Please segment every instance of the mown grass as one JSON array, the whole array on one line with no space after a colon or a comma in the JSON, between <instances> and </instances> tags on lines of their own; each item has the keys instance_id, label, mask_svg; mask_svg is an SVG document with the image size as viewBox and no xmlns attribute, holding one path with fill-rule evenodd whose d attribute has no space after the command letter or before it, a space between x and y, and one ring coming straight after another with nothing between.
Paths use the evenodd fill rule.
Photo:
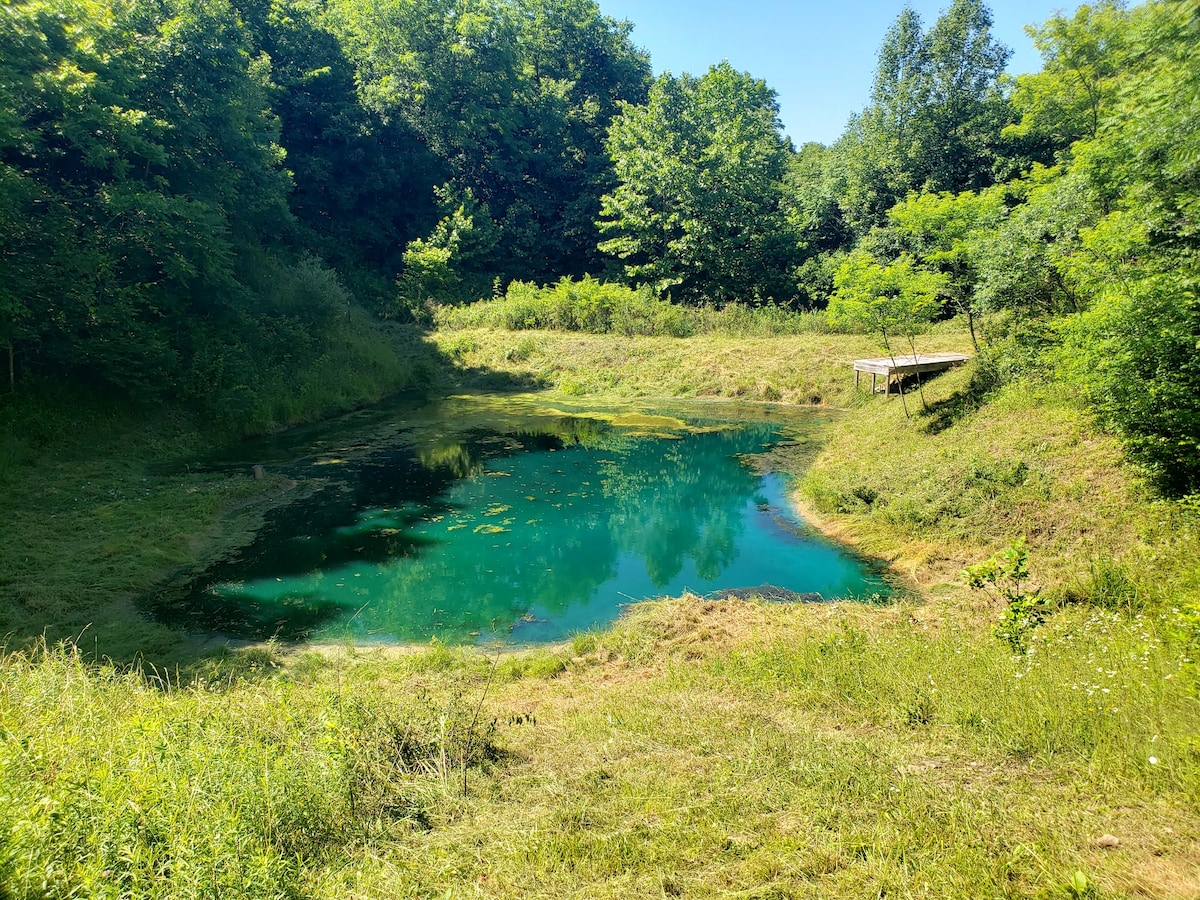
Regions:
<instances>
[{"instance_id":1,"label":"mown grass","mask_svg":"<svg viewBox=\"0 0 1200 900\"><path fill-rule=\"evenodd\" d=\"M441 352L458 365L465 386L487 387L500 379L569 396L588 396L733 399L845 407L865 401L865 394L855 394L852 363L855 358L880 356L877 344L867 335L804 334L770 337L733 337L709 333L687 338L597 335L557 331L519 332L474 328L435 332L431 337ZM928 336L922 350L961 350L969 346L969 338L958 331L947 331Z\"/></svg>"},{"instance_id":2,"label":"mown grass","mask_svg":"<svg viewBox=\"0 0 1200 900\"><path fill-rule=\"evenodd\" d=\"M1200 749L1194 732L1200 705L1187 682L1174 614L1128 615L1079 607L1062 612L1038 633L1030 656L1014 657L979 623L927 607L792 606L687 598L644 605L609 632L581 636L569 647L501 660L438 646L411 652L332 651L285 659L261 650L238 665L236 653L190 687L83 665L67 652L4 660L0 704L5 730L0 789L8 799L0 875L10 896L233 897L860 897L1071 897L1070 881L1081 873L1094 897L1195 897L1200 856Z\"/></svg>"},{"instance_id":3,"label":"mown grass","mask_svg":"<svg viewBox=\"0 0 1200 900\"><path fill-rule=\"evenodd\" d=\"M897 398L877 400L847 411L829 430L827 443L800 483L800 493L828 531L893 564L935 596L961 588L961 567L986 558L1022 536L1027 540L1034 579L1057 599L1133 609L1156 604L1200 603L1200 569L1195 562L1200 543L1200 520L1193 503L1158 496L1125 460L1117 440L1099 432L1068 391L1055 384L1026 378L1001 387L984 402L962 409L948 427L938 413L970 392L974 371L969 367L932 380L925 389L929 410L910 394L914 417L908 420Z\"/></svg>"}]
</instances>

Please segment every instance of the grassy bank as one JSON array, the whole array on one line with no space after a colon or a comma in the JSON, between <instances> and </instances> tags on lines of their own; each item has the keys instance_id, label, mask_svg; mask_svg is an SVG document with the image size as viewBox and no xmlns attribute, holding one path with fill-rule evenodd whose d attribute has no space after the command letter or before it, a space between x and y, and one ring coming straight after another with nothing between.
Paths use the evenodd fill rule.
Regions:
<instances>
[{"instance_id":1,"label":"grassy bank","mask_svg":"<svg viewBox=\"0 0 1200 900\"><path fill-rule=\"evenodd\" d=\"M0 404L0 515L4 522L4 546L0 553L0 634L11 649L43 636L52 643L69 637L97 658L168 660L193 657L200 649L174 631L145 620L136 609L136 599L174 573L198 568L248 541L270 505L288 500L295 485L269 472L263 481L252 480L249 471L214 473L195 469L217 449L241 438L241 426L230 431L223 422L204 421L193 411L177 407L132 404L128 400L40 386ZM390 392L446 377L436 352L417 331L398 329L385 340L376 331L299 369L291 384L280 384L254 400L252 420L259 431L308 421L378 401Z\"/></svg>"},{"instance_id":2,"label":"grassy bank","mask_svg":"<svg viewBox=\"0 0 1200 900\"><path fill-rule=\"evenodd\" d=\"M841 407L862 401L855 395L851 362L856 358L882 355L869 336L812 333L766 337L705 334L689 337L599 335L558 331L517 331L464 328L433 333L439 350L461 367L465 385L485 387L498 382L519 383L569 396L657 397L662 398L740 399L801 404L822 404ZM970 339L956 330L929 336L922 350L964 350Z\"/></svg>"},{"instance_id":3,"label":"grassy bank","mask_svg":"<svg viewBox=\"0 0 1200 900\"><path fill-rule=\"evenodd\" d=\"M458 365L458 386L539 385L565 396L753 398L842 406L815 460L806 452L798 493L821 527L892 563L915 585L917 600L881 607L713 602L687 597L636 606L616 627L545 651L494 654L447 649L286 651L269 646L195 656L188 665L149 673L87 663L67 650L12 654L0 661L0 794L9 800L0 823L0 895L19 897L745 897L1198 897L1200 889L1200 749L1195 632L1200 524L1192 502L1157 498L1066 395L1031 381L979 396L969 367L929 381L906 417L899 399L853 393L850 359L878 353L867 339L840 335L640 337L466 329L435 333L434 344ZM111 439L21 463L36 479L6 485L23 556L5 564L1 584L28 605L69 617L81 595L123 604L153 574L230 542L287 483L158 471L147 461L197 446L186 422L173 435L110 422ZM1024 536L1033 577L1054 605L1025 655L1015 655L991 633L1001 608L963 585L958 572ZM966 336L946 332L922 349L963 349ZM164 631L112 636L145 643L172 638Z\"/></svg>"},{"instance_id":4,"label":"grassy bank","mask_svg":"<svg viewBox=\"0 0 1200 900\"><path fill-rule=\"evenodd\" d=\"M961 569L1022 538L1028 543L1033 579L1057 600L1130 610L1159 605L1196 604L1200 599L1200 518L1193 503L1159 497L1124 459L1115 438L1099 433L1069 393L1052 383L1021 381L1002 388L982 402L972 402L972 367L932 380L924 393L928 408L911 395L912 419L907 418L898 399L877 400L847 411L830 430L829 440L800 483L800 495L827 532L889 562L918 583L931 598L962 591Z\"/></svg>"},{"instance_id":5,"label":"grassy bank","mask_svg":"<svg viewBox=\"0 0 1200 900\"><path fill-rule=\"evenodd\" d=\"M1194 732L1200 705L1182 678L1172 618L1076 609L1055 617L1038 635L1029 657L1013 657L982 628L915 613L915 608L802 607L683 599L645 605L610 632L582 636L560 651L492 660L439 647L401 654L344 652L280 659L262 650L208 664L207 680L186 689L80 665L68 656L4 661L0 705L6 732L0 789L10 800L0 841L0 874L9 896L174 897L861 897L1195 897L1200 859L1200 760Z\"/></svg>"}]
</instances>

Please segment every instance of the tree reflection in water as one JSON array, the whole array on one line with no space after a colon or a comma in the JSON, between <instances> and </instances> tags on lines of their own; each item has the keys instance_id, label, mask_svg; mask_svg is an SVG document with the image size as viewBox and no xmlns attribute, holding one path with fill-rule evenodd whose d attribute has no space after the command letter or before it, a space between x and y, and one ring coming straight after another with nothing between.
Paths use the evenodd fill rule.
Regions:
<instances>
[{"instance_id":1,"label":"tree reflection in water","mask_svg":"<svg viewBox=\"0 0 1200 900\"><path fill-rule=\"evenodd\" d=\"M261 638L275 634L288 638L351 636L387 640L472 640L513 633L520 640L553 640L578 629L610 622L628 600L691 589L702 592L770 583L799 592L849 596L880 590L880 581L853 560L781 523L782 481L754 473L738 457L758 453L783 439L780 425L768 422L688 424L680 419L636 413L573 415L525 408L511 418L467 407L468 416L447 416L341 466L322 492L278 514L239 558L215 567L183 595L157 602L157 614L189 625Z\"/></svg>"}]
</instances>

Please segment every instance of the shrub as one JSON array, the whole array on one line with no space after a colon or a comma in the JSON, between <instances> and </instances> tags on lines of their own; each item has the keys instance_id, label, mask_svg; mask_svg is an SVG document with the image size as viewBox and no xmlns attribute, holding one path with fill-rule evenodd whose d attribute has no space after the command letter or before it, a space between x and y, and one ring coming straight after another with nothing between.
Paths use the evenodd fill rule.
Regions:
<instances>
[{"instance_id":1,"label":"shrub","mask_svg":"<svg viewBox=\"0 0 1200 900\"><path fill-rule=\"evenodd\" d=\"M1028 558L1024 537L1009 545L1006 549L981 563L965 568L963 574L968 585L1004 602L1005 609L1000 622L993 629L994 635L1015 653L1022 654L1028 651L1032 632L1046 620L1046 603L1040 596L1040 588L1027 589L1026 585L1029 579Z\"/></svg>"},{"instance_id":2,"label":"shrub","mask_svg":"<svg viewBox=\"0 0 1200 900\"><path fill-rule=\"evenodd\" d=\"M481 327L511 330L548 330L685 337L701 333L717 333L735 336L768 336L782 334L823 333L831 330L823 312L798 312L770 303L760 306L729 302L720 308L709 306L684 306L655 298L648 288L632 288L587 277L577 281L566 278L542 288L527 282L512 282L503 297L460 307L441 307L434 316L437 326L447 329Z\"/></svg>"},{"instance_id":3,"label":"shrub","mask_svg":"<svg viewBox=\"0 0 1200 900\"><path fill-rule=\"evenodd\" d=\"M1200 364L1197 349L1200 339L1200 292L1173 273L1144 279L1123 292L1113 291L1107 294L1090 310L1064 327L1066 342L1059 356L1062 373L1079 388L1103 422L1124 438L1128 450L1169 490L1183 495L1200 488Z\"/></svg>"}]
</instances>

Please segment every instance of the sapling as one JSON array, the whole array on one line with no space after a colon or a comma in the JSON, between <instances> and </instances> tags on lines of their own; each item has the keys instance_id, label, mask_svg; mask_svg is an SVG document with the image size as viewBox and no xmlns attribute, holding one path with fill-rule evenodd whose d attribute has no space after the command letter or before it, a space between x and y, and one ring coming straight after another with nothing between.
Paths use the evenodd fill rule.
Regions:
<instances>
[{"instance_id":1,"label":"sapling","mask_svg":"<svg viewBox=\"0 0 1200 900\"><path fill-rule=\"evenodd\" d=\"M915 268L911 258L906 256L883 266L865 251L856 251L846 256L834 275L835 292L830 299L827 313L831 323L863 329L877 336L891 361L896 364L894 341L902 337L917 358L915 339L941 310L940 297L944 289L945 276ZM901 383L900 394L906 417L911 418ZM924 396L918 374L918 383L924 407Z\"/></svg>"},{"instance_id":2,"label":"sapling","mask_svg":"<svg viewBox=\"0 0 1200 900\"><path fill-rule=\"evenodd\" d=\"M1029 579L1028 556L1023 536L1012 543L1002 551L983 562L963 569L963 578L971 588L982 591L1005 604L1005 609L1000 621L993 628L993 633L1016 654L1028 653L1032 631L1044 622L1047 614L1046 602L1040 597L1040 587L1026 588Z\"/></svg>"}]
</instances>

